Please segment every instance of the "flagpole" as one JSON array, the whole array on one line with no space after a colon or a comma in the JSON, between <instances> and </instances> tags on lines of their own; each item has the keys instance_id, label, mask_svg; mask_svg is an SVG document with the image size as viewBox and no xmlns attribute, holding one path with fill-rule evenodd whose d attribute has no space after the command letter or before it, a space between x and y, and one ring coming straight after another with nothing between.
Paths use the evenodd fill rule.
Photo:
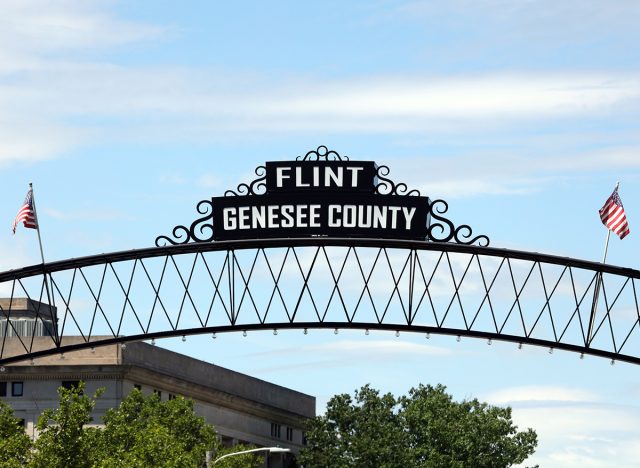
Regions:
<instances>
[{"instance_id":1,"label":"flagpole","mask_svg":"<svg viewBox=\"0 0 640 468\"><path fill-rule=\"evenodd\" d=\"M32 202L34 210L34 215L36 223L36 229L38 237L39 245L41 256L42 264L45 265L45 260L44 256L40 230L40 224L38 218L35 199L35 195L33 189L33 184L29 182L29 188L31 192L32 196Z\"/></svg>"},{"instance_id":2,"label":"flagpole","mask_svg":"<svg viewBox=\"0 0 640 468\"><path fill-rule=\"evenodd\" d=\"M596 275L596 280L589 324L587 340L587 347L590 345L592 337L594 323L597 310L599 295L599 291L601 286L602 280L602 272L598 272ZM607 228L607 234L604 251L603 258L601 263L605 265L607 256L611 230ZM617 192L619 188L619 181L617 181L614 192Z\"/></svg>"},{"instance_id":3,"label":"flagpole","mask_svg":"<svg viewBox=\"0 0 640 468\"><path fill-rule=\"evenodd\" d=\"M45 261L41 236L40 227L35 199L35 195L33 189L33 185L30 181L29 188L31 192L31 196L37 232L42 263L44 280L47 297L49 308L49 314L51 319L55 334L55 339L59 345L58 338L57 317L54 317L52 312L53 308L49 286L49 282L47 279L47 274L45 270Z\"/></svg>"}]
</instances>

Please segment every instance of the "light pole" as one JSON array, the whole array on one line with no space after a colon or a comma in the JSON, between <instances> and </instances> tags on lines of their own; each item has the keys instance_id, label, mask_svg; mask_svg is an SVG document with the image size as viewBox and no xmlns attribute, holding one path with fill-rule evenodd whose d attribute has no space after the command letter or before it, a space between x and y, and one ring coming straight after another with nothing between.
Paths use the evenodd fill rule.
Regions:
<instances>
[{"instance_id":1,"label":"light pole","mask_svg":"<svg viewBox=\"0 0 640 468\"><path fill-rule=\"evenodd\" d=\"M269 453L286 453L290 452L290 448L272 447L264 447L258 448L245 450L237 452L230 453L222 456L214 460L211 464L207 463L207 467L212 466L224 459L230 457L250 453L259 452L263 452L265 451Z\"/></svg>"}]
</instances>

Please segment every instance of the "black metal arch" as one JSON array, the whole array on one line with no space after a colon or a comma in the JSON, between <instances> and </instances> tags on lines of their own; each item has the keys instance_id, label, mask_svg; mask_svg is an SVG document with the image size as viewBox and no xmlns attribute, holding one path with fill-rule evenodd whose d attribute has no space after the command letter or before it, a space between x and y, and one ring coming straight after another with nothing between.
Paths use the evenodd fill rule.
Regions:
<instances>
[{"instance_id":1,"label":"black metal arch","mask_svg":"<svg viewBox=\"0 0 640 468\"><path fill-rule=\"evenodd\" d=\"M35 326L30 336L20 336L12 318L16 314L9 308L0 306L1 365L76 350L117 343L185 335L275 329L356 329L443 334L504 341L554 348L640 364L640 310L636 288L640 275L638 270L552 255L452 243L374 239L299 238L183 244L111 253L36 265L0 273L0 287L10 299L25 297L57 307L57 326L49 338L35 338ZM81 340L71 344L64 339L72 334ZM46 319L45 309L35 311L38 319ZM9 339L19 351L9 353Z\"/></svg>"}]
</instances>

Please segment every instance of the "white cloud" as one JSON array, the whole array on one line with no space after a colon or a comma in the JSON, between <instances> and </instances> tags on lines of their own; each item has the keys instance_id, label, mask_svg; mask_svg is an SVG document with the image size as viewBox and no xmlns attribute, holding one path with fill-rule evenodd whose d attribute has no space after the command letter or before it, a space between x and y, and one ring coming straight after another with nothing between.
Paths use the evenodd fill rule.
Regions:
<instances>
[{"instance_id":1,"label":"white cloud","mask_svg":"<svg viewBox=\"0 0 640 468\"><path fill-rule=\"evenodd\" d=\"M180 185L185 184L188 182L187 178L182 175L178 174L164 174L159 177L159 182L163 184L176 185Z\"/></svg>"},{"instance_id":2,"label":"white cloud","mask_svg":"<svg viewBox=\"0 0 640 468\"><path fill-rule=\"evenodd\" d=\"M513 407L513 419L520 428L533 427L539 435L539 444L536 453L526 461L527 466L536 463L545 466L582 467L586 466L603 467L609 466L624 467L636 466L640 451L637 440L640 435L640 408L599 404L586 404L581 406L553 405L540 405L525 408Z\"/></svg>"},{"instance_id":3,"label":"white cloud","mask_svg":"<svg viewBox=\"0 0 640 468\"><path fill-rule=\"evenodd\" d=\"M368 359L375 354L376 362L395 361L402 359L418 359L426 357L446 357L453 354L451 349L396 340L378 340L372 339L358 340L343 340L303 346L295 348L279 349L246 355L245 358L255 359L258 363L258 358L287 356L287 364L252 369L251 372L264 374L269 373L314 368L330 368L359 367L363 361Z\"/></svg>"},{"instance_id":4,"label":"white cloud","mask_svg":"<svg viewBox=\"0 0 640 468\"><path fill-rule=\"evenodd\" d=\"M23 239L17 239L15 236L10 238L11 245L7 244L0 246L0 271L6 271L10 269L14 269L34 264L38 262L38 256L32 250L27 248L27 242L35 241L35 239L31 239L27 240ZM23 229L20 225L17 229Z\"/></svg>"},{"instance_id":5,"label":"white cloud","mask_svg":"<svg viewBox=\"0 0 640 468\"><path fill-rule=\"evenodd\" d=\"M536 148L541 154L514 154L511 150L475 151L472 155L462 148L458 154L445 157L429 155L400 158L394 160L392 178L406 183L411 187L438 198L464 198L481 195L520 195L543 191L547 187L569 177L597 172L621 172L634 170L640 168L640 160L638 153L640 146L638 141L638 147L631 145L613 147L585 152L574 149L546 154L547 150L543 148ZM416 171L415 167L424 167L429 169L424 171Z\"/></svg>"},{"instance_id":6,"label":"white cloud","mask_svg":"<svg viewBox=\"0 0 640 468\"><path fill-rule=\"evenodd\" d=\"M170 39L171 27L124 20L110 11L110 3L94 2L79 5L69 0L53 4L15 0L4 3L0 42L6 45L0 52L0 166L60 157L89 144L120 140L164 142L236 139L251 135L304 132L397 133L457 143L458 151L440 158L420 153L396 162L395 169L413 187L444 197L528 194L577 173L640 168L638 137L616 138L620 145L586 153L575 149L575 143L592 136L572 133L558 150L557 135L515 136L501 148L492 147L483 151L470 144L474 154L469 153L464 141L486 138L487 133L529 128L532 123L591 118L625 117L637 111L640 94L640 74L632 72L498 72L470 75L387 75L383 74L328 80L310 80L295 76L273 78L212 68L192 68L167 65L141 66L110 63L101 54L125 45ZM218 175L210 174L195 182L204 187L220 186ZM504 10L507 17L515 10L530 10L533 6L506 8L487 2L486 9ZM430 169L416 179L415 166L428 160ZM405 8L418 12L432 7L416 4ZM464 1L454 8L467 8Z\"/></svg>"},{"instance_id":7,"label":"white cloud","mask_svg":"<svg viewBox=\"0 0 640 468\"><path fill-rule=\"evenodd\" d=\"M282 129L293 124L295 129L316 126L338 130L346 123L351 130L366 127L372 130L412 131L424 128L426 123L447 126L478 120L491 123L493 119L523 119L578 116L591 113L606 114L613 112L615 106L640 97L640 77L636 74L492 74L480 76L376 76L344 80L280 84L266 81L261 77L235 85L229 83L233 76L220 76L220 70L195 70L170 67L130 68L102 63L77 63L60 61L37 74L29 75L20 83L5 87L0 99L6 103L20 102L32 106L40 103L62 115L106 115L161 111L176 115L215 119L233 119L225 128L239 130L242 124L251 129Z\"/></svg>"},{"instance_id":8,"label":"white cloud","mask_svg":"<svg viewBox=\"0 0 640 468\"><path fill-rule=\"evenodd\" d=\"M116 18L107 10L108 3L101 1L89 1L80 3L69 0L62 0L54 2L43 2L35 0L4 0L2 6L2 15L0 33L0 43L11 44L10 48L4 48L5 58L10 54L13 59L23 57L23 61L18 63L0 58L0 71L20 69L21 64L38 65L34 60L30 62L29 58L41 56L43 52L65 52L119 46L157 37L168 28L136 22L131 22Z\"/></svg>"},{"instance_id":9,"label":"white cloud","mask_svg":"<svg viewBox=\"0 0 640 468\"><path fill-rule=\"evenodd\" d=\"M344 340L334 343L326 343L316 346L312 346L310 351L315 352L354 353L361 353L370 356L372 352L379 353L383 355L396 357L403 354L426 356L444 356L451 355L452 351L448 348L438 347L402 341L380 340L365 341L365 342L353 340Z\"/></svg>"},{"instance_id":10,"label":"white cloud","mask_svg":"<svg viewBox=\"0 0 640 468\"><path fill-rule=\"evenodd\" d=\"M197 184L202 187L209 188L219 188L223 186L223 179L219 175L212 173L206 173L201 175L198 179Z\"/></svg>"},{"instance_id":11,"label":"white cloud","mask_svg":"<svg viewBox=\"0 0 640 468\"><path fill-rule=\"evenodd\" d=\"M587 402L596 401L597 397L593 392L581 389L563 387L561 386L520 386L497 390L483 397L483 400L493 404L511 404L517 402L538 402L542 401L551 402Z\"/></svg>"},{"instance_id":12,"label":"white cloud","mask_svg":"<svg viewBox=\"0 0 640 468\"><path fill-rule=\"evenodd\" d=\"M501 40L507 45L525 40L530 48L545 47L559 47L565 44L581 43L586 40L593 40L595 30L600 34L617 35L633 34L637 32L637 21L640 16L640 5L633 0L622 0L605 4L598 0L528 1L515 2L507 0L450 0L445 4L422 0L408 2L399 6L398 12L411 20L455 16L459 25L473 20L474 31L481 31L486 33L482 38L489 43Z\"/></svg>"},{"instance_id":13,"label":"white cloud","mask_svg":"<svg viewBox=\"0 0 640 468\"><path fill-rule=\"evenodd\" d=\"M351 357L359 359L362 356L370 356L374 351L379 358L391 357L396 358L400 355L425 356L446 356L452 354L451 349L402 341L384 340L372 340L343 340L299 347L295 349L295 355L307 355L316 356L320 353L327 355L337 355L347 359ZM291 355L294 349L280 349L259 354L263 355Z\"/></svg>"},{"instance_id":14,"label":"white cloud","mask_svg":"<svg viewBox=\"0 0 640 468\"><path fill-rule=\"evenodd\" d=\"M576 467L633 466L640 455L640 448L636 442L640 434L640 408L633 406L627 406L604 403L599 395L593 391L582 388L553 385L534 385L503 388L481 396L481 399L492 404L512 406L513 420L520 430L531 427L538 433L539 442L535 454L526 461L524 465Z\"/></svg>"},{"instance_id":15,"label":"white cloud","mask_svg":"<svg viewBox=\"0 0 640 468\"><path fill-rule=\"evenodd\" d=\"M11 269L15 269L35 264L40 262L35 251L26 247L32 242L36 242L36 240L23 237L13 236L4 245L0 245L0 273ZM14 296L19 297L24 296L24 292L19 284L14 285L12 281L0 283L0 297L11 297L12 291ZM23 229L21 226L17 229Z\"/></svg>"},{"instance_id":16,"label":"white cloud","mask_svg":"<svg viewBox=\"0 0 640 468\"><path fill-rule=\"evenodd\" d=\"M88 142L86 132L78 128L74 128L41 118L34 112L30 122L27 115L21 120L15 115L12 122L10 116L1 116L2 112L0 109L0 168L4 165L17 162L34 162L61 156L80 145ZM4 92L0 87L0 101Z\"/></svg>"},{"instance_id":17,"label":"white cloud","mask_svg":"<svg viewBox=\"0 0 640 468\"><path fill-rule=\"evenodd\" d=\"M458 119L525 118L575 115L583 112L602 111L619 102L640 96L640 80L635 76L616 76L578 74L568 75L528 74L524 75L500 75L452 77L427 77L407 78L385 77L347 82L326 86L319 86L266 107L267 112L277 115L281 113L305 116L312 115L330 116L346 118L354 116L373 121L377 118L414 118Z\"/></svg>"},{"instance_id":18,"label":"white cloud","mask_svg":"<svg viewBox=\"0 0 640 468\"><path fill-rule=\"evenodd\" d=\"M133 69L104 64L76 64L62 63L26 76L20 83L0 84L0 134L12 137L0 139L0 163L56 157L80 146L109 139L181 141L225 138L259 132L294 132L307 130L341 132L456 132L510 126L519 120L580 117L609 114L632 99L640 98L640 76L630 75L509 76L491 75L474 78L428 77L377 77L354 80L299 85L253 82L234 87L228 84L238 79L214 77L215 70L198 72L165 67ZM486 178L465 177L477 164L453 165L448 157L447 167L463 168L462 173L439 173L439 189L458 195L482 193L498 194L528 192L550 173L575 169L595 171L608 161L610 167L637 167L637 147L630 147L576 155L570 158L518 156L504 153L488 157L479 172ZM503 173L514 170L519 176L518 181L499 177L504 183L495 185L496 177L488 172L495 165ZM81 126L68 123L79 116L84 120ZM200 182L208 186L217 180L208 179Z\"/></svg>"},{"instance_id":19,"label":"white cloud","mask_svg":"<svg viewBox=\"0 0 640 468\"><path fill-rule=\"evenodd\" d=\"M114 139L183 140L225 138L252 133L315 131L350 132L445 132L457 134L464 130L497 129L532 120L612 115L627 112L640 97L640 75L632 73L543 73L511 74L499 73L471 76L374 76L328 81L301 81L296 78L271 80L264 77L234 74L217 69L195 69L165 66L123 66L104 62L95 52L87 58L77 58L69 50L100 45L107 48L159 35L163 29L115 20L105 13L77 10L65 17L62 12L50 13L52 19L32 20L24 9L14 8L12 23L20 25L22 20L33 26L31 33L16 32L19 26L4 32L6 44L23 43L21 34L33 34L46 43L52 34L51 44L57 52L26 45L5 50L5 63L0 62L0 73L5 70L0 86L0 137L0 163L54 157L91 142ZM463 181L471 192L512 192L518 184L494 188L486 180ZM633 163L634 147L605 155L615 165L625 167ZM579 164L587 170L600 167L602 154L592 154L581 159ZM22 71L19 81L12 78L11 64L28 62L33 66ZM540 163L566 170L566 164L551 156ZM86 45L83 41L90 31L92 39ZM73 123L79 117L82 124Z\"/></svg>"},{"instance_id":20,"label":"white cloud","mask_svg":"<svg viewBox=\"0 0 640 468\"><path fill-rule=\"evenodd\" d=\"M94 133L88 126L63 123L66 107L60 103L69 102L80 114L90 100L85 96L74 96L73 87L90 78L87 71L97 67L93 64L86 65L86 59L75 58L74 54L90 51L105 50L135 42L159 37L167 28L125 21L116 18L108 11L106 2L84 2L80 4L69 0L46 2L30 0L7 0L2 3L2 15L0 19L0 41L3 45L0 56L0 140L0 166L21 161L31 162L58 157L96 139L101 132ZM106 73L101 79L103 92L110 78ZM56 89L56 82L70 80L70 85ZM73 76L80 68L86 71Z\"/></svg>"}]
</instances>

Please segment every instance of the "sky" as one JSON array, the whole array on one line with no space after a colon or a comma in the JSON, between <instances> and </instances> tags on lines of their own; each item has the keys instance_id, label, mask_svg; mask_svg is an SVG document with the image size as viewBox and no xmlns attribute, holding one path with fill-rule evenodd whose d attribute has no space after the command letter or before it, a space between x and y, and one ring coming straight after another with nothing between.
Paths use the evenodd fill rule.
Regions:
<instances>
[{"instance_id":1,"label":"sky","mask_svg":"<svg viewBox=\"0 0 640 468\"><path fill-rule=\"evenodd\" d=\"M490 237L493 246L601 261L606 233L596 213L618 182L632 233L622 241L612 236L607 263L640 269L640 28L640 3L633 1L549 0L512 2L499 0L266 2L70 1L1 0L0 13L0 217L7 225L0 233L0 271L39 262L36 232L20 229L14 237L9 228L30 183L34 184L46 261L152 246L155 237L195 218L195 203L253 179L253 169L266 161L289 160L323 145L355 160L372 160L390 166L392 178L433 198L447 199L450 218ZM513 344L444 337L386 333L334 332L268 331L242 335L165 340L157 344L316 396L320 413L333 393L352 392L366 383L399 396L420 383L443 383L457 399L473 398L513 407L515 423L539 432L539 449L526 463L566 467L633 466L640 455L640 375L636 366L596 358L532 348L518 350Z\"/></svg>"}]
</instances>

